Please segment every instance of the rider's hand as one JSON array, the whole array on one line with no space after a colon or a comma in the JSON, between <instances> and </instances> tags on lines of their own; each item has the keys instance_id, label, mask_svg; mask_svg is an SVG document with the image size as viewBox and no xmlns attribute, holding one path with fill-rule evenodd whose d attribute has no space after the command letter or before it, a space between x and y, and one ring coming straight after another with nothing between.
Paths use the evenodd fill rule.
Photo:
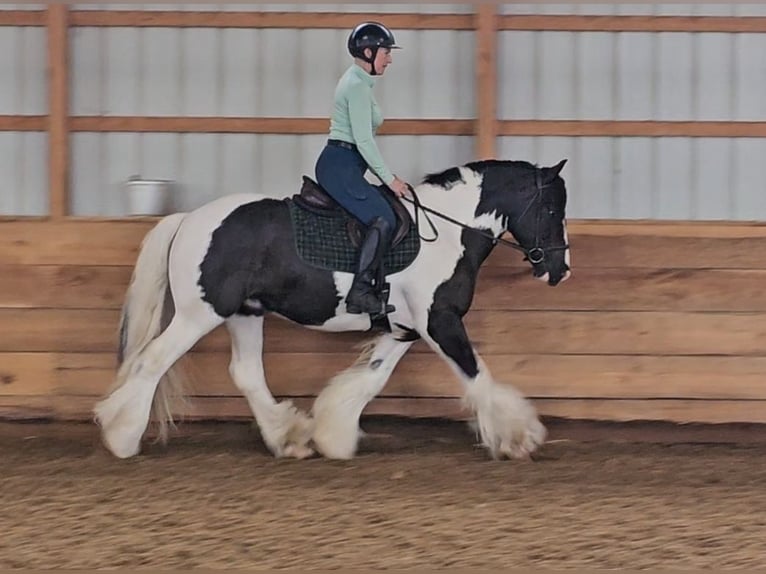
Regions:
<instances>
[{"instance_id":1,"label":"rider's hand","mask_svg":"<svg viewBox=\"0 0 766 574\"><path fill-rule=\"evenodd\" d=\"M409 192L409 188L407 183L397 177L393 181L389 186L394 193L397 197L404 197Z\"/></svg>"}]
</instances>

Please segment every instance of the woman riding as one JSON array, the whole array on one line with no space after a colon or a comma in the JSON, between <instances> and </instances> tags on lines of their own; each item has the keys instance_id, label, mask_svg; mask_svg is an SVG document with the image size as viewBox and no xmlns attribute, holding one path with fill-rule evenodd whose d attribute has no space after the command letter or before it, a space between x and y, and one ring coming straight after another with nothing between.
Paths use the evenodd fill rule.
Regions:
<instances>
[{"instance_id":1,"label":"woman riding","mask_svg":"<svg viewBox=\"0 0 766 574\"><path fill-rule=\"evenodd\" d=\"M398 47L390 30L378 22L364 22L354 28L348 38L348 51L355 60L341 77L336 87L328 141L316 162L315 173L318 183L343 207L366 226L366 233L361 245L353 282L346 299L347 312L356 314L365 313L376 315L393 311L393 306L386 306L377 293L373 283L377 277L396 225L396 217L382 190L368 182L364 176L368 169L399 197L405 196L409 185L391 173L381 155L374 139L377 130L384 120L372 90L375 78L383 74L392 61L391 50Z\"/></svg>"}]
</instances>

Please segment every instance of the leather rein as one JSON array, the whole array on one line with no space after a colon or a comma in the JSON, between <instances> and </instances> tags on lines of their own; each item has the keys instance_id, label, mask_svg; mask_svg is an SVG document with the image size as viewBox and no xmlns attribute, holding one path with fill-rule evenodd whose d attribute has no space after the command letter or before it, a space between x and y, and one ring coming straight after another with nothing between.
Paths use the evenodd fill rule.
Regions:
<instances>
[{"instance_id":1,"label":"leather rein","mask_svg":"<svg viewBox=\"0 0 766 574\"><path fill-rule=\"evenodd\" d=\"M522 252L529 261L534 264L542 263L545 259L547 252L562 251L569 248L568 244L546 248L539 245L539 238L541 209L537 209L537 216L535 238L535 246L527 249L518 243L495 236L485 230L472 227L455 219L422 204L413 187L408 185L413 198L402 197L415 206L415 225L419 230L419 212L430 213L460 227L474 232L488 239L494 244L500 243ZM541 173L537 169L536 176L536 184L537 192L527 205L515 222L519 221L527 214L535 200L541 205L543 189L549 186L549 184L543 184ZM421 241L432 242L438 240L438 231L429 217L424 215L435 236L430 239L420 236Z\"/></svg>"}]
</instances>

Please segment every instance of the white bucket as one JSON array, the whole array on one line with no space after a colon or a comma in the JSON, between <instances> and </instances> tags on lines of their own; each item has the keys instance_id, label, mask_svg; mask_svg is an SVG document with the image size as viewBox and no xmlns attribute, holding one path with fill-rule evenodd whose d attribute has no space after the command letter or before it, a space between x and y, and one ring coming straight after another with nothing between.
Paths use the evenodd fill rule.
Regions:
<instances>
[{"instance_id":1,"label":"white bucket","mask_svg":"<svg viewBox=\"0 0 766 574\"><path fill-rule=\"evenodd\" d=\"M173 182L168 180L152 180L133 178L126 182L125 187L127 198L128 214L148 216L167 214L171 206L171 193L173 186Z\"/></svg>"}]
</instances>

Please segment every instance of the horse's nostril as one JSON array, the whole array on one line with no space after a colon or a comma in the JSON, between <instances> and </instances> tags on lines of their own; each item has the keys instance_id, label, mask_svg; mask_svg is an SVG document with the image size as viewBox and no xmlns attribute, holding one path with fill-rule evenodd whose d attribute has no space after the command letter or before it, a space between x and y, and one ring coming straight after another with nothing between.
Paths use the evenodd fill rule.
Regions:
<instances>
[{"instance_id":1,"label":"horse's nostril","mask_svg":"<svg viewBox=\"0 0 766 574\"><path fill-rule=\"evenodd\" d=\"M555 286L562 282L566 281L571 275L571 273L567 268L562 275L553 275L549 276L548 284L551 286ZM548 277L548 274L545 275Z\"/></svg>"}]
</instances>

